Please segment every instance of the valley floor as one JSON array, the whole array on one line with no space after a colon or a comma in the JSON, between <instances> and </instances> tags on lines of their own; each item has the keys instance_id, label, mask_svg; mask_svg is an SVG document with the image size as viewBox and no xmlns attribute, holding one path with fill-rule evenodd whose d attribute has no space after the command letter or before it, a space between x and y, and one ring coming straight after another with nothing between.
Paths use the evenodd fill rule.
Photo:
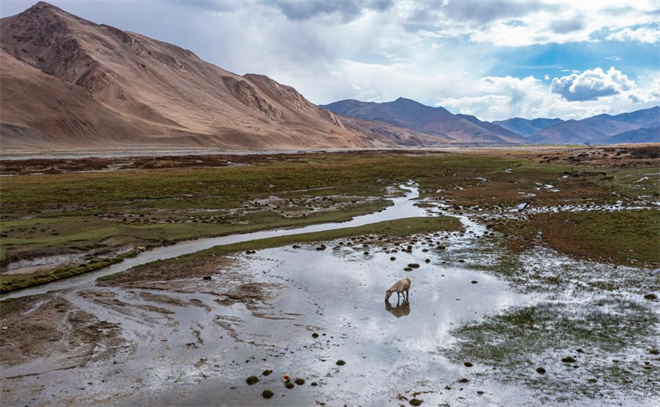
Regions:
<instances>
[{"instance_id":1,"label":"valley floor","mask_svg":"<svg viewBox=\"0 0 660 407\"><path fill-rule=\"evenodd\" d=\"M654 405L660 401L660 312L658 305L660 278L647 274L660 266L660 157L658 145L462 151L368 151L259 155L75 158L38 158L0 162L2 286L0 351L2 400L4 404L246 405L415 405L417 400L430 405L538 405L539 400L552 405ZM384 290L404 275L413 280L409 303L383 303ZM284 373L305 380L288 389L282 379ZM271 400L261 397L267 388L276 394ZM255 385L245 384L251 374L259 379ZM520 203L530 203L522 213L515 209Z\"/></svg>"}]
</instances>

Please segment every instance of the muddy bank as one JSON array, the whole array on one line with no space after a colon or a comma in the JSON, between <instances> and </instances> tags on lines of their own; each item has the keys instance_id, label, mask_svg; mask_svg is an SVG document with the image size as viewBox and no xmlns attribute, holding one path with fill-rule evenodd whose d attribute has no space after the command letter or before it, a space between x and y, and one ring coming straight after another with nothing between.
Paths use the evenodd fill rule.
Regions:
<instances>
[{"instance_id":1,"label":"muddy bank","mask_svg":"<svg viewBox=\"0 0 660 407\"><path fill-rule=\"evenodd\" d=\"M37 374L46 370L63 370L81 367L91 362L108 362L124 343L119 325L100 320L93 315L81 309L61 296L49 296L28 297L8 300L1 302L0 323L3 329L0 338L0 362L5 367L24 365L21 369L9 369L3 373L3 377L16 378L26 375Z\"/></svg>"}]
</instances>

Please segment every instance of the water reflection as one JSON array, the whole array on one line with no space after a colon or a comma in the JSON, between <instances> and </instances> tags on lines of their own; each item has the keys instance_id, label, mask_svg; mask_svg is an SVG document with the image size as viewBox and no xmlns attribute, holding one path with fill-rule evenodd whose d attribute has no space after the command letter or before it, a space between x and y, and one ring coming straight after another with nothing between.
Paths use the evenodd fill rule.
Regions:
<instances>
[{"instance_id":1,"label":"water reflection","mask_svg":"<svg viewBox=\"0 0 660 407\"><path fill-rule=\"evenodd\" d=\"M385 309L397 318L408 316L410 313L410 301L405 300L401 303L397 302L396 306L393 307L386 299L385 304Z\"/></svg>"}]
</instances>

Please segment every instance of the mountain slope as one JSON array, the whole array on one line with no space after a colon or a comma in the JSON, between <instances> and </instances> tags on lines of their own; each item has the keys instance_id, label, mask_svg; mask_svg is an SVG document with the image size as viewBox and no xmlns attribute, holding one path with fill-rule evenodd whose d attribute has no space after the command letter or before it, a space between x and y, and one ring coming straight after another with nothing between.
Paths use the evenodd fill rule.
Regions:
<instances>
[{"instance_id":1,"label":"mountain slope","mask_svg":"<svg viewBox=\"0 0 660 407\"><path fill-rule=\"evenodd\" d=\"M614 116L604 114L577 121L571 120L549 127L529 137L532 142L544 144L563 144L590 143L594 144L611 143L610 138L618 134L636 130L642 127L648 127L650 128L660 126L660 107L656 107L618 115Z\"/></svg>"},{"instance_id":2,"label":"mountain slope","mask_svg":"<svg viewBox=\"0 0 660 407\"><path fill-rule=\"evenodd\" d=\"M122 148L145 146L162 148L183 147L238 149L322 148L331 147L380 147L397 146L396 136L404 137L408 130L379 125L346 127L342 118L309 102L294 89L260 75L239 76L203 61L190 51L140 35L85 20L41 1L21 14L0 19L0 43L2 63L2 114L0 121L3 148L69 148L73 147ZM436 144L431 138L427 143Z\"/></svg>"},{"instance_id":3,"label":"mountain slope","mask_svg":"<svg viewBox=\"0 0 660 407\"><path fill-rule=\"evenodd\" d=\"M517 117L501 121L493 121L492 123L511 131L524 137L528 137L546 128L563 122L563 120L556 118L552 119L544 118L539 118L530 120Z\"/></svg>"},{"instance_id":4,"label":"mountain slope","mask_svg":"<svg viewBox=\"0 0 660 407\"><path fill-rule=\"evenodd\" d=\"M490 123L482 122L473 116L455 115L441 107L433 108L405 98L400 98L392 102L379 103L350 100L339 101L322 106L338 114L364 119L382 121L397 126L459 142L477 143L516 143L525 141L522 137L510 131Z\"/></svg>"},{"instance_id":5,"label":"mountain slope","mask_svg":"<svg viewBox=\"0 0 660 407\"><path fill-rule=\"evenodd\" d=\"M655 127L653 128L641 128L617 134L608 138L608 143L616 144L621 143L660 143L660 127Z\"/></svg>"}]
</instances>

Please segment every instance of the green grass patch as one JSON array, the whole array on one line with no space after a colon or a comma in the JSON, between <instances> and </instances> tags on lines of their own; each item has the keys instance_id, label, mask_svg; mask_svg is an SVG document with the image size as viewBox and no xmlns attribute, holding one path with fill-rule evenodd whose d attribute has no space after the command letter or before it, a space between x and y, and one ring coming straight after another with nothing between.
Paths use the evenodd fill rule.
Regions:
<instances>
[{"instance_id":1,"label":"green grass patch","mask_svg":"<svg viewBox=\"0 0 660 407\"><path fill-rule=\"evenodd\" d=\"M10 275L4 274L0 275L0 293L5 293L47 283L66 278L75 276L100 269L115 263L123 261L123 257L117 257L113 258L105 259L96 262L62 267L50 270L46 270L28 274L16 274Z\"/></svg>"}]
</instances>

